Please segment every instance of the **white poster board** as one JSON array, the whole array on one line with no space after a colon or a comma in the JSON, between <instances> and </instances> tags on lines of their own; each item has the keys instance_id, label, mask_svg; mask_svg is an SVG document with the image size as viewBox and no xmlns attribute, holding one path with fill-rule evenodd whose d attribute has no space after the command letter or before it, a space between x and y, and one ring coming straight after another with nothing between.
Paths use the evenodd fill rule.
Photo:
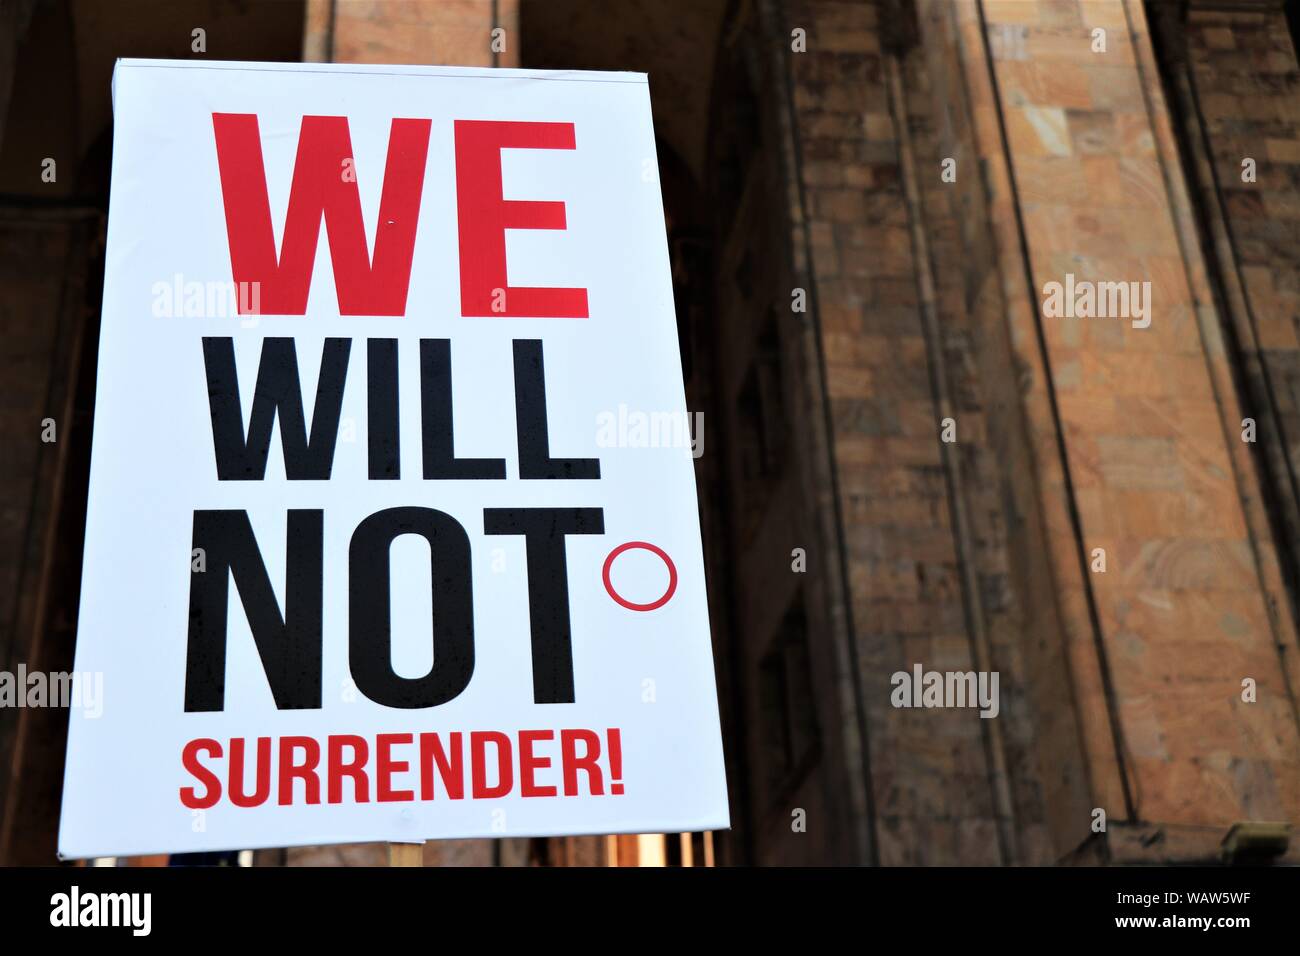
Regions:
<instances>
[{"instance_id":1,"label":"white poster board","mask_svg":"<svg viewBox=\"0 0 1300 956\"><path fill-rule=\"evenodd\" d=\"M647 83L644 74L121 60L114 74L114 155L76 675L102 675L102 707L71 711L59 852L69 858L348 842L706 830L729 826L693 466Z\"/></svg>"}]
</instances>

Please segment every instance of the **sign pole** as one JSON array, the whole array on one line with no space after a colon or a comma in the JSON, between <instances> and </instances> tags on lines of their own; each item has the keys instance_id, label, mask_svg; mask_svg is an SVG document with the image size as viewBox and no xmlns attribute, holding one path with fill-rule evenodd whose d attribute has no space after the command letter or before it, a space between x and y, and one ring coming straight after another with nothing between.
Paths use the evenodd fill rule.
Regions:
<instances>
[{"instance_id":1,"label":"sign pole","mask_svg":"<svg viewBox=\"0 0 1300 956\"><path fill-rule=\"evenodd\" d=\"M423 843L394 843L389 843L389 867L423 867Z\"/></svg>"}]
</instances>

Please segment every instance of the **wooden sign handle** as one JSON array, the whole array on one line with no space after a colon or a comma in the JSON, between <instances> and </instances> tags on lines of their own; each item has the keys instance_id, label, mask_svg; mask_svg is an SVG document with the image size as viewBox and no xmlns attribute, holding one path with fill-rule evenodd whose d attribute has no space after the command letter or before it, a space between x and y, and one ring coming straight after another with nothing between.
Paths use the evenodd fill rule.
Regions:
<instances>
[{"instance_id":1,"label":"wooden sign handle","mask_svg":"<svg viewBox=\"0 0 1300 956\"><path fill-rule=\"evenodd\" d=\"M423 843L389 843L389 867L421 867L423 863Z\"/></svg>"}]
</instances>

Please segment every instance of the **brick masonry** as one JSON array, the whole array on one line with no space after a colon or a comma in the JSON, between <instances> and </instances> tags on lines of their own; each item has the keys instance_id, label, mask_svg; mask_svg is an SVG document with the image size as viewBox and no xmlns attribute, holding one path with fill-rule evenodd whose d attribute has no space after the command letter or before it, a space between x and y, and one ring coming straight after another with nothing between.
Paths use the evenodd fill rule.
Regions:
<instances>
[{"instance_id":1,"label":"brick masonry","mask_svg":"<svg viewBox=\"0 0 1300 956\"><path fill-rule=\"evenodd\" d=\"M1124 0L988 0L980 5L917 4L918 38L907 38L910 5L791 2L774 40L805 28L808 50L787 55L802 221L816 293L860 694L866 705L875 857L885 863L1047 862L1108 851L1090 836L1094 807L1118 824L1154 824L1185 835L1148 854L1208 858L1232 821L1300 817L1300 773L1293 665L1295 634L1249 451L1239 446L1241 406L1222 356L1221 316L1213 303L1142 5ZM981 657L1001 672L1005 707L999 734L988 736L969 712L896 710L888 705L888 674L917 664L966 671ZM1276 95L1252 110L1273 125L1256 131L1274 169L1293 155L1289 75L1296 69L1271 32L1242 16L1258 48L1222 65L1248 72L1252 92ZM1043 288L1071 272L1077 281L1150 281L1154 315L1149 329L1122 319L1048 318L1042 312ZM1278 348L1293 341L1288 252L1274 250L1249 273L1248 289ZM1271 220L1250 219L1251 235L1285 239L1292 179L1284 171L1269 182ZM937 438L943 413L957 419L958 448L946 453ZM905 80L905 109L889 96L890 59ZM1250 216L1263 201L1229 198L1228 215ZM957 183L942 183L940 162L957 159ZM1258 701L1242 701L1244 678L1256 682ZM1259 260L1270 247L1261 238L1246 247ZM1232 46L1222 32L1215 39L1221 59ZM927 334L927 308L941 331Z\"/></svg>"},{"instance_id":2,"label":"brick masonry","mask_svg":"<svg viewBox=\"0 0 1300 956\"><path fill-rule=\"evenodd\" d=\"M1155 312L1150 328L1138 329L1123 321L1038 319L1068 484L1040 483L1041 496L1065 496L1078 518L1073 528L1051 528L1050 544L1060 602L1068 609L1077 599L1071 570L1101 547L1107 552L1107 573L1085 573L1082 596L1090 608L1101 686L1074 679L1094 797L1111 818L1204 828L1218 835L1235 819L1296 819L1300 806L1293 668L1284 648L1294 645L1294 628L1268 583L1275 562L1249 511L1260 492L1253 473L1240 468L1239 399L1216 372L1219 318L1203 295L1202 254L1180 224L1185 194L1141 4L1116 1L1077 2L983 3L998 112L1001 119L1032 291L1071 272L1080 280L1150 279ZM1240 681L1248 676L1258 683L1258 703L1242 702ZM1106 52L1093 52L1096 29L1105 30ZM1115 747L1095 732L1108 725Z\"/></svg>"}]
</instances>

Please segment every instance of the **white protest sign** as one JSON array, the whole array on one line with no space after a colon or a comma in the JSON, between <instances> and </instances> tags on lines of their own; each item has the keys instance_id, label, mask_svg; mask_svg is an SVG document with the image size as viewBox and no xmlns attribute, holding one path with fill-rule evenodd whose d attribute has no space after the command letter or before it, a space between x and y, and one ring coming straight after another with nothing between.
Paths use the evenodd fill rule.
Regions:
<instances>
[{"instance_id":1,"label":"white protest sign","mask_svg":"<svg viewBox=\"0 0 1300 956\"><path fill-rule=\"evenodd\" d=\"M124 60L117 65L111 199L76 674L103 674L102 714L72 711L59 847L65 857L433 838L691 831L727 827L728 815L693 466L660 193L646 77L637 74Z\"/></svg>"}]
</instances>

